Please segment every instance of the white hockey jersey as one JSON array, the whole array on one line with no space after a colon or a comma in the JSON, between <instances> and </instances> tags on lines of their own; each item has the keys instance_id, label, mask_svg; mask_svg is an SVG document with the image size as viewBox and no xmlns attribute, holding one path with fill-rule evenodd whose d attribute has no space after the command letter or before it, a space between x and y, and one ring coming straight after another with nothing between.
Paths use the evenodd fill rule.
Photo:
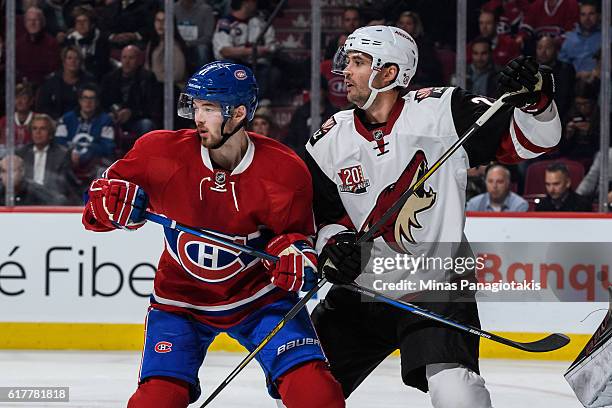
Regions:
<instances>
[{"instance_id":1,"label":"white hockey jersey","mask_svg":"<svg viewBox=\"0 0 612 408\"><path fill-rule=\"evenodd\" d=\"M306 146L306 161L313 177L315 218L319 227L317 250L321 250L331 236L348 227L364 232L381 217L384 213L476 120L493 103L490 99L469 93L459 88L429 88L410 92L396 102L385 124L369 124L364 121L363 111L358 109L338 112L326 121L318 132L311 137ZM444 164L425 183L387 223L375 235L376 247L386 246L397 252L429 256L448 256L439 252L441 247L432 243L462 243L465 218L465 193L468 168L494 161L513 163L532 158L555 147L561 137L561 126L554 102L548 110L537 117L509 107L498 112Z\"/></svg>"}]
</instances>

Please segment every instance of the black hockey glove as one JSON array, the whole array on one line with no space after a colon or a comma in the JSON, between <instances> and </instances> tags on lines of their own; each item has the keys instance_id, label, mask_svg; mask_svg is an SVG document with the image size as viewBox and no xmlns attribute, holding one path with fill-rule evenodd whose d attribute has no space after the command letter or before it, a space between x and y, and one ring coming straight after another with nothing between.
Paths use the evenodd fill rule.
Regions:
<instances>
[{"instance_id":1,"label":"black hockey glove","mask_svg":"<svg viewBox=\"0 0 612 408\"><path fill-rule=\"evenodd\" d=\"M331 237L323 249L318 259L319 271L330 282L336 284L348 284L354 281L361 273L366 264L370 254L371 249L371 245L366 244L362 245L356 243L357 235L356 231L343 231ZM362 254L364 257L364 262L362 262Z\"/></svg>"},{"instance_id":2,"label":"black hockey glove","mask_svg":"<svg viewBox=\"0 0 612 408\"><path fill-rule=\"evenodd\" d=\"M549 107L553 100L555 89L554 81L551 68L544 66L539 66L532 57L519 56L508 63L499 75L498 81L499 93L516 92L526 87L526 92L508 97L503 101L528 113L535 115L543 112Z\"/></svg>"}]
</instances>

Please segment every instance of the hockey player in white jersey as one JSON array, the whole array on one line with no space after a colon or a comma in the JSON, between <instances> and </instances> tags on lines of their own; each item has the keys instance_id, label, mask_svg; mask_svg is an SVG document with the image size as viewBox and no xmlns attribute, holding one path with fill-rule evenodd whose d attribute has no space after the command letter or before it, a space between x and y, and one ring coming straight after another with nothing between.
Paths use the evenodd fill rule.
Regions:
<instances>
[{"instance_id":1,"label":"hockey player in white jersey","mask_svg":"<svg viewBox=\"0 0 612 408\"><path fill-rule=\"evenodd\" d=\"M479 339L382 303L363 303L358 294L340 286L363 277L362 249L355 243L358 236L369 228L475 121L492 104L491 100L456 87L423 89L402 94L417 70L418 51L414 40L403 30L385 25L358 28L338 51L335 60L336 71L344 75L349 99L358 108L336 113L308 140L306 160L313 177L315 218L320 229L316 245L323 274L334 284L324 301L315 308L312 317L333 373L340 382L346 397L394 350L401 349L401 376L405 384L429 392L434 408L487 408L492 404L478 365ZM554 99L554 85L551 70L537 65L531 58L519 57L508 64L499 77L501 92L525 91L506 100L507 107L500 110L439 169L374 236L375 247L385 245L394 251L414 254L427 243L464 242L466 172L468 168L495 161L513 163L538 156L557 145L562 130ZM451 319L479 327L478 311L473 293L467 293L468 302L426 302L423 293L415 293L410 301ZM474 279L473 274L464 274L461 279Z\"/></svg>"}]
</instances>

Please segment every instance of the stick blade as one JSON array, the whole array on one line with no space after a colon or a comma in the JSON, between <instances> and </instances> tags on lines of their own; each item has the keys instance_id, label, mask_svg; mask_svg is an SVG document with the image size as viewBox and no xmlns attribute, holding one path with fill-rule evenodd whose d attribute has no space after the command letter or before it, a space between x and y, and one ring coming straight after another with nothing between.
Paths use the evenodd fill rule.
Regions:
<instances>
[{"instance_id":1,"label":"stick blade","mask_svg":"<svg viewBox=\"0 0 612 408\"><path fill-rule=\"evenodd\" d=\"M542 339L533 342L523 343L516 342L517 346L522 349L526 351L533 352L548 352L556 350L561 348L568 344L570 341L569 337L563 334L559 333L554 333Z\"/></svg>"}]
</instances>

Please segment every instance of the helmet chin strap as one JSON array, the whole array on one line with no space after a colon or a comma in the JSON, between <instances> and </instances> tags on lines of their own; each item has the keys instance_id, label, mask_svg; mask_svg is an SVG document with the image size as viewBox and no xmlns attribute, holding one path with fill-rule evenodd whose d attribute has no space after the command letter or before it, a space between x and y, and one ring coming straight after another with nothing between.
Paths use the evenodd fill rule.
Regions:
<instances>
[{"instance_id":1,"label":"helmet chin strap","mask_svg":"<svg viewBox=\"0 0 612 408\"><path fill-rule=\"evenodd\" d=\"M368 86L371 91L369 97L363 105L358 107L363 110L367 110L373 103L379 93L392 89L397 85L395 81L385 87L378 89L373 87L372 84L375 77L379 71L373 70L371 74L368 82Z\"/></svg>"},{"instance_id":2,"label":"helmet chin strap","mask_svg":"<svg viewBox=\"0 0 612 408\"><path fill-rule=\"evenodd\" d=\"M225 133L225 127L227 123L229 120L229 118L224 118L221 128L222 133L222 137L220 141L215 145L210 148L211 149L218 149L224 145L228 139L236 133L241 129L247 125L247 121L246 118L234 128L234 130L229 133Z\"/></svg>"}]
</instances>

